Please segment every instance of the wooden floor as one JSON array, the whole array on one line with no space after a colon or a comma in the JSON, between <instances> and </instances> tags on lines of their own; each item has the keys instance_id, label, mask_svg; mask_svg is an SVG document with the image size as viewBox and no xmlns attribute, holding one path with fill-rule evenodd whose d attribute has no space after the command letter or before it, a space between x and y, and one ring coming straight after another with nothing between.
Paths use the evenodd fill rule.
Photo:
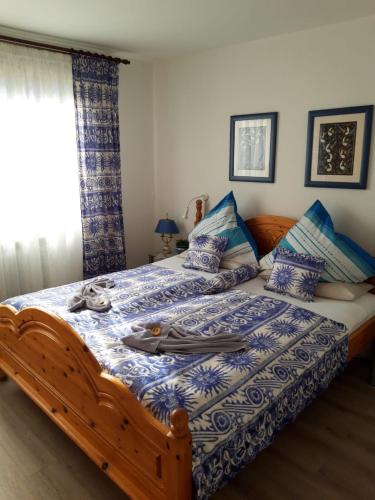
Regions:
<instances>
[{"instance_id":1,"label":"wooden floor","mask_svg":"<svg viewBox=\"0 0 375 500\"><path fill-rule=\"evenodd\" d=\"M279 434L273 445L266 450L229 485L215 495L214 500L240 500L244 499L265 500L318 500L375 499L375 389L367 384L369 366L365 360L354 360L341 377L292 424ZM0 384L0 500L125 500L125 496L11 381Z\"/></svg>"}]
</instances>

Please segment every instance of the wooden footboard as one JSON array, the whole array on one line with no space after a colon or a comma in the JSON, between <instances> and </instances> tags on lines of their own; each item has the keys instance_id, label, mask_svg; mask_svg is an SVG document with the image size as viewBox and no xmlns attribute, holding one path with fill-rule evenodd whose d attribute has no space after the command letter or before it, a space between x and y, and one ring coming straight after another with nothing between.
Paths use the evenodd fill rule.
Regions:
<instances>
[{"instance_id":1,"label":"wooden footboard","mask_svg":"<svg viewBox=\"0 0 375 500\"><path fill-rule=\"evenodd\" d=\"M150 414L136 399L129 389L120 380L103 372L95 358L83 341L67 323L59 318L36 308L28 308L19 313L11 306L0 306L0 381L5 373L11 377L81 448L121 489L134 499L153 499L190 500L192 491L191 474L192 467L191 454L191 437L188 427L188 416L184 409L175 410L171 416L171 428L165 426Z\"/></svg>"}]
</instances>

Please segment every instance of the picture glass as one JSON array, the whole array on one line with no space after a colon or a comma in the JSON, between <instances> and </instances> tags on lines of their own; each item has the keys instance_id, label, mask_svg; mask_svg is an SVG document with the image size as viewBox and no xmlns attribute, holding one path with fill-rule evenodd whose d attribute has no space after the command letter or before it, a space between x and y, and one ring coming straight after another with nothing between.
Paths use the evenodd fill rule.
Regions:
<instances>
[{"instance_id":1,"label":"picture glass","mask_svg":"<svg viewBox=\"0 0 375 500\"><path fill-rule=\"evenodd\" d=\"M271 119L256 119L252 120L243 120L235 122L234 141L234 176L240 176L265 177L269 176L270 159Z\"/></svg>"},{"instance_id":2,"label":"picture glass","mask_svg":"<svg viewBox=\"0 0 375 500\"><path fill-rule=\"evenodd\" d=\"M311 181L342 182L359 182L361 173L362 155L362 146L363 142L365 117L363 113L353 114L331 116L319 116L314 118L314 129L312 155Z\"/></svg>"}]
</instances>

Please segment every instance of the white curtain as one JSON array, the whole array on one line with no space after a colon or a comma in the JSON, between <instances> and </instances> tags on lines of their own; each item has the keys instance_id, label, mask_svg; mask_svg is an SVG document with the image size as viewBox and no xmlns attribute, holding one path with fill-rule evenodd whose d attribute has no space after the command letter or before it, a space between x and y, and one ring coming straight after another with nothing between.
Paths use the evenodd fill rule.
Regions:
<instances>
[{"instance_id":1,"label":"white curtain","mask_svg":"<svg viewBox=\"0 0 375 500\"><path fill-rule=\"evenodd\" d=\"M71 60L70 56L0 43L0 299L80 279L82 275L82 242L79 197L78 164L75 131L75 114L73 92Z\"/></svg>"}]
</instances>

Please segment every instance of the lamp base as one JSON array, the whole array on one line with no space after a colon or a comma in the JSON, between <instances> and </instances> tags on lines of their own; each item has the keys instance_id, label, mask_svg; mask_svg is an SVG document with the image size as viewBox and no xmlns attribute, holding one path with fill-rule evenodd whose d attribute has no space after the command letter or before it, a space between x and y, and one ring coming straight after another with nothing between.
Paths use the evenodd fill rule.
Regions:
<instances>
[{"instance_id":1,"label":"lamp base","mask_svg":"<svg viewBox=\"0 0 375 500\"><path fill-rule=\"evenodd\" d=\"M172 235L162 235L161 237L164 244L162 251L163 255L166 257L170 256L172 253L170 246L170 242L172 239L173 238Z\"/></svg>"}]
</instances>

